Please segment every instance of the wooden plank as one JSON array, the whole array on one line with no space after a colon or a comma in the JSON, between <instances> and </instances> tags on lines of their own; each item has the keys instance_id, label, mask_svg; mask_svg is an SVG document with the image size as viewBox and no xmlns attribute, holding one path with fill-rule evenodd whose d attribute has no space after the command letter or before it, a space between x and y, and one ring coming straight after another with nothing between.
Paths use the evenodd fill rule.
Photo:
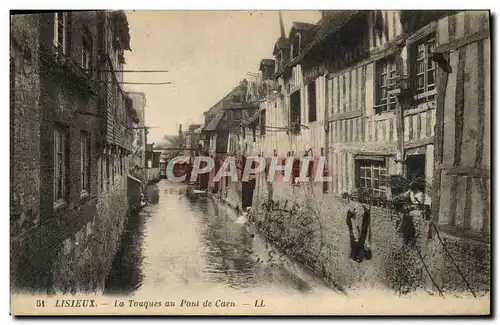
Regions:
<instances>
[{"instance_id":1,"label":"wooden plank","mask_svg":"<svg viewBox=\"0 0 500 325\"><path fill-rule=\"evenodd\" d=\"M414 116L415 120L414 121L414 125L417 126L413 129L415 129L415 133L414 137L415 139L419 139L423 138L420 136L424 133L422 133L421 115L422 114L418 114Z\"/></svg>"},{"instance_id":2,"label":"wooden plank","mask_svg":"<svg viewBox=\"0 0 500 325\"><path fill-rule=\"evenodd\" d=\"M455 224L456 226L465 228L467 227L465 215L466 211L466 207L467 199L466 195L467 189L467 182L468 176L456 176L457 180L457 184L455 197L451 199L456 201Z\"/></svg>"},{"instance_id":3,"label":"wooden plank","mask_svg":"<svg viewBox=\"0 0 500 325\"><path fill-rule=\"evenodd\" d=\"M393 120L392 118L388 120L387 121L386 129L387 137L387 141L389 142L393 142L394 140Z\"/></svg>"},{"instance_id":4,"label":"wooden plank","mask_svg":"<svg viewBox=\"0 0 500 325\"><path fill-rule=\"evenodd\" d=\"M360 124L360 137L359 141L361 142L365 142L366 141L365 136L365 127L366 118L363 116L359 118Z\"/></svg>"},{"instance_id":5,"label":"wooden plank","mask_svg":"<svg viewBox=\"0 0 500 325\"><path fill-rule=\"evenodd\" d=\"M340 121L336 121L334 122L335 124L335 141L334 141L335 143L340 142L341 142L340 135Z\"/></svg>"},{"instance_id":6,"label":"wooden plank","mask_svg":"<svg viewBox=\"0 0 500 325\"><path fill-rule=\"evenodd\" d=\"M409 118L407 117L405 118L404 119L404 141L407 142L410 140L409 135Z\"/></svg>"},{"instance_id":7,"label":"wooden plank","mask_svg":"<svg viewBox=\"0 0 500 325\"><path fill-rule=\"evenodd\" d=\"M431 205L431 217L433 222L437 223L441 223L441 221L440 214L445 212L440 209L442 208L447 209L447 205L443 203L445 199L441 197L446 194L442 192L442 178L443 172L437 168L442 163L443 153L443 144L446 103L446 98L450 98L454 101L454 96L450 96L450 94L447 90L450 82L449 73L441 69L438 69L437 74L437 89L436 112L436 132L434 144L435 152L434 157L433 184L432 199L435 203ZM449 54L445 52L444 56L445 60L450 62L450 65L454 63L449 61ZM456 67L457 62L455 61L453 67Z\"/></svg>"},{"instance_id":8,"label":"wooden plank","mask_svg":"<svg viewBox=\"0 0 500 325\"><path fill-rule=\"evenodd\" d=\"M339 152L339 164L338 162L339 170L339 174L338 172L339 180L339 193L343 193L344 185L343 176L344 178L344 161L343 157L344 153L343 152Z\"/></svg>"},{"instance_id":9,"label":"wooden plank","mask_svg":"<svg viewBox=\"0 0 500 325\"><path fill-rule=\"evenodd\" d=\"M451 223L450 208L450 201L451 197L450 193L451 187L451 178L455 176L448 175L443 171L437 171L441 174L441 178L439 204L439 215L435 216L438 220L438 224L447 224Z\"/></svg>"},{"instance_id":10,"label":"wooden plank","mask_svg":"<svg viewBox=\"0 0 500 325\"><path fill-rule=\"evenodd\" d=\"M464 95L463 122L462 145L460 165L471 167L475 166L476 160L476 149L481 146L482 146L483 140L480 134L483 130L479 131L478 126L478 114L482 114L482 108L478 110L478 94L483 92L478 89L478 73L479 69L478 65L479 61L478 56L478 43L472 43L465 48L464 81ZM478 156L481 157L482 153Z\"/></svg>"},{"instance_id":11,"label":"wooden plank","mask_svg":"<svg viewBox=\"0 0 500 325\"><path fill-rule=\"evenodd\" d=\"M479 40L489 38L490 33L489 28L488 30L484 30L471 34L468 35L459 39L450 40L450 42L438 46L435 51L438 52L444 52L453 51L458 49L471 43L473 43L479 41Z\"/></svg>"},{"instance_id":12,"label":"wooden plank","mask_svg":"<svg viewBox=\"0 0 500 325\"><path fill-rule=\"evenodd\" d=\"M358 86L357 73L357 69L353 69L352 71L351 69L351 76L350 81L351 79L351 105L350 109L351 111L356 110L356 111L361 109L358 106Z\"/></svg>"},{"instance_id":13,"label":"wooden plank","mask_svg":"<svg viewBox=\"0 0 500 325\"><path fill-rule=\"evenodd\" d=\"M383 25L384 31L382 34L382 43L380 44L384 44L388 43L389 39L388 40L389 34L389 24L388 13L387 9L382 11L383 15Z\"/></svg>"},{"instance_id":14,"label":"wooden plank","mask_svg":"<svg viewBox=\"0 0 500 325\"><path fill-rule=\"evenodd\" d=\"M338 162L337 166L338 174L337 173L338 181L338 192L341 193L342 193L343 187L343 179L342 181L343 175L343 165L342 152L338 152Z\"/></svg>"},{"instance_id":15,"label":"wooden plank","mask_svg":"<svg viewBox=\"0 0 500 325\"><path fill-rule=\"evenodd\" d=\"M448 16L448 33L449 39L450 41L455 39L456 27L456 14L451 14L453 15Z\"/></svg>"},{"instance_id":16,"label":"wooden plank","mask_svg":"<svg viewBox=\"0 0 500 325\"><path fill-rule=\"evenodd\" d=\"M483 224L483 209L485 204L487 204L486 200L482 196L481 187L480 189L481 183L481 179L474 179L468 178L471 180L470 197L470 209L471 207L470 216L470 229L477 231L481 231Z\"/></svg>"},{"instance_id":17,"label":"wooden plank","mask_svg":"<svg viewBox=\"0 0 500 325\"><path fill-rule=\"evenodd\" d=\"M364 90L365 88L365 116L369 116L373 115L373 109L375 100L374 95L374 65L373 63L366 65L366 80Z\"/></svg>"},{"instance_id":18,"label":"wooden plank","mask_svg":"<svg viewBox=\"0 0 500 325\"><path fill-rule=\"evenodd\" d=\"M465 90L464 88L465 84L465 68L466 52L466 48L460 48L459 53L459 59L457 73L457 86L455 96L456 97L455 102L455 149L453 159L454 163L452 164L455 166L460 166L461 162L462 142L463 138L462 135L464 127L464 108L465 100L464 96Z\"/></svg>"},{"instance_id":19,"label":"wooden plank","mask_svg":"<svg viewBox=\"0 0 500 325\"><path fill-rule=\"evenodd\" d=\"M360 96L359 99L359 103L361 107L361 110L365 116L366 114L366 66L362 65L364 66L359 67L358 69L360 77L359 86L360 90L359 92Z\"/></svg>"},{"instance_id":20,"label":"wooden plank","mask_svg":"<svg viewBox=\"0 0 500 325\"><path fill-rule=\"evenodd\" d=\"M417 123L421 120L420 119L418 115L414 115L411 117L412 133L412 139L418 140L419 138L419 131L420 127Z\"/></svg>"},{"instance_id":21,"label":"wooden plank","mask_svg":"<svg viewBox=\"0 0 500 325\"><path fill-rule=\"evenodd\" d=\"M331 162L329 170L329 175L331 175L332 179L331 183L328 184L328 188L330 192L331 191L335 193L337 192L337 186L336 173L337 163L336 158L336 154L335 152L331 152L330 154L329 161Z\"/></svg>"},{"instance_id":22,"label":"wooden plank","mask_svg":"<svg viewBox=\"0 0 500 325\"><path fill-rule=\"evenodd\" d=\"M352 142L357 142L358 140L359 128L359 124L358 122L359 118L355 118L351 120L353 121L352 128Z\"/></svg>"},{"instance_id":23,"label":"wooden plank","mask_svg":"<svg viewBox=\"0 0 500 325\"><path fill-rule=\"evenodd\" d=\"M404 118L408 120L409 129L408 130L408 137L410 141L414 139L414 121L413 117L415 116L410 116L406 118Z\"/></svg>"},{"instance_id":24,"label":"wooden plank","mask_svg":"<svg viewBox=\"0 0 500 325\"><path fill-rule=\"evenodd\" d=\"M470 13L471 12L468 11L464 12L464 35L470 34L470 19L471 21Z\"/></svg>"},{"instance_id":25,"label":"wooden plank","mask_svg":"<svg viewBox=\"0 0 500 325\"><path fill-rule=\"evenodd\" d=\"M380 135L381 141L385 142L386 140L387 142L386 135L386 124L388 120L384 120L379 122L380 126L380 131L381 129Z\"/></svg>"},{"instance_id":26,"label":"wooden plank","mask_svg":"<svg viewBox=\"0 0 500 325\"><path fill-rule=\"evenodd\" d=\"M345 151L343 156L344 160L344 163L343 161L344 167L344 175L343 179L344 187L344 191L348 192L349 191L348 184L349 179L348 166L348 153L346 152Z\"/></svg>"},{"instance_id":27,"label":"wooden plank","mask_svg":"<svg viewBox=\"0 0 500 325\"><path fill-rule=\"evenodd\" d=\"M344 142L349 142L349 120L345 120L343 121L344 125Z\"/></svg>"},{"instance_id":28,"label":"wooden plank","mask_svg":"<svg viewBox=\"0 0 500 325\"><path fill-rule=\"evenodd\" d=\"M405 148L408 149L412 148L425 146L434 143L434 137L426 137L428 138L420 139L416 139L411 141L405 142Z\"/></svg>"},{"instance_id":29,"label":"wooden plank","mask_svg":"<svg viewBox=\"0 0 500 325\"><path fill-rule=\"evenodd\" d=\"M486 179L491 177L491 172L489 169L485 169L472 167L454 166L447 165L441 164L438 169L445 170L447 175L466 176L468 176L478 178L484 178Z\"/></svg>"},{"instance_id":30,"label":"wooden plank","mask_svg":"<svg viewBox=\"0 0 500 325\"><path fill-rule=\"evenodd\" d=\"M340 84L340 112L345 112L345 95L346 89L345 84L346 80L345 75L344 73L343 75L341 75L339 80Z\"/></svg>"},{"instance_id":31,"label":"wooden plank","mask_svg":"<svg viewBox=\"0 0 500 325\"><path fill-rule=\"evenodd\" d=\"M423 138L427 136L427 127L426 118L427 114L425 112L420 114L419 114L421 129L420 134L420 138Z\"/></svg>"},{"instance_id":32,"label":"wooden plank","mask_svg":"<svg viewBox=\"0 0 500 325\"><path fill-rule=\"evenodd\" d=\"M395 20L396 32L395 37L400 36L398 35L402 34L402 27L400 18L400 12L401 11L397 10L395 12Z\"/></svg>"},{"instance_id":33,"label":"wooden plank","mask_svg":"<svg viewBox=\"0 0 500 325\"><path fill-rule=\"evenodd\" d=\"M347 121L349 121L349 142L353 142L354 140L353 141L354 131L354 121L355 120L351 119Z\"/></svg>"},{"instance_id":34,"label":"wooden plank","mask_svg":"<svg viewBox=\"0 0 500 325\"><path fill-rule=\"evenodd\" d=\"M349 153L349 164L351 169L350 174L350 186L351 192L355 187L355 164L354 155L351 153Z\"/></svg>"},{"instance_id":35,"label":"wooden plank","mask_svg":"<svg viewBox=\"0 0 500 325\"><path fill-rule=\"evenodd\" d=\"M368 25L369 33L368 37L369 41L369 45L370 51L374 49L375 47L374 36L375 32L374 31L374 27L373 14L369 14L368 17Z\"/></svg>"},{"instance_id":36,"label":"wooden plank","mask_svg":"<svg viewBox=\"0 0 500 325\"><path fill-rule=\"evenodd\" d=\"M449 35L448 37L448 33L449 27L448 29L449 24L448 20L448 16L446 16L438 21L437 34L438 45L448 43Z\"/></svg>"},{"instance_id":37,"label":"wooden plank","mask_svg":"<svg viewBox=\"0 0 500 325\"><path fill-rule=\"evenodd\" d=\"M455 37L456 39L461 38L464 36L465 36L465 12L462 11L456 14L456 22L455 27L456 25L455 33Z\"/></svg>"},{"instance_id":38,"label":"wooden plank","mask_svg":"<svg viewBox=\"0 0 500 325\"><path fill-rule=\"evenodd\" d=\"M334 115L339 113L339 108L338 104L339 100L338 85L338 77L334 77L332 83L332 95L331 93L332 98L332 102L333 108L332 115Z\"/></svg>"},{"instance_id":39,"label":"wooden plank","mask_svg":"<svg viewBox=\"0 0 500 325\"><path fill-rule=\"evenodd\" d=\"M362 102L362 93L364 85L363 79L362 77L363 67L359 67L355 70L356 72L356 109L360 110L360 111L364 112Z\"/></svg>"},{"instance_id":40,"label":"wooden plank","mask_svg":"<svg viewBox=\"0 0 500 325\"><path fill-rule=\"evenodd\" d=\"M453 160L453 156L455 144L455 123L454 119L455 113L455 103L457 79L458 59L458 52L454 52L450 54L450 65L452 68L452 72L448 76L448 80L446 90L446 95L444 101L443 130L442 162L451 164Z\"/></svg>"},{"instance_id":41,"label":"wooden plank","mask_svg":"<svg viewBox=\"0 0 500 325\"><path fill-rule=\"evenodd\" d=\"M427 183L432 185L433 184L434 176L434 146L435 145L431 144L426 146L425 155L426 155L425 170L425 176Z\"/></svg>"},{"instance_id":42,"label":"wooden plank","mask_svg":"<svg viewBox=\"0 0 500 325\"><path fill-rule=\"evenodd\" d=\"M346 112L335 115L330 118L330 121L334 121L341 120L350 119L358 117L362 115L362 112L359 110L354 111Z\"/></svg>"},{"instance_id":43,"label":"wooden plank","mask_svg":"<svg viewBox=\"0 0 500 325\"><path fill-rule=\"evenodd\" d=\"M483 119L484 123L483 145L481 165L485 168L490 168L491 163L490 162L491 158L490 157L491 133L490 129L491 125L490 121L491 117L491 99L490 101L491 94L490 90L491 86L491 80L490 72L491 68L490 59L490 39L484 41L484 58L483 62L484 66L483 70L484 72L483 94L482 100L484 100L484 115Z\"/></svg>"},{"instance_id":44,"label":"wooden plank","mask_svg":"<svg viewBox=\"0 0 500 325\"><path fill-rule=\"evenodd\" d=\"M450 178L449 199L450 200L446 203L449 205L449 212L450 224L454 226L457 225L457 217L456 213L457 209L458 191L458 177L460 176L451 175L447 174Z\"/></svg>"}]
</instances>

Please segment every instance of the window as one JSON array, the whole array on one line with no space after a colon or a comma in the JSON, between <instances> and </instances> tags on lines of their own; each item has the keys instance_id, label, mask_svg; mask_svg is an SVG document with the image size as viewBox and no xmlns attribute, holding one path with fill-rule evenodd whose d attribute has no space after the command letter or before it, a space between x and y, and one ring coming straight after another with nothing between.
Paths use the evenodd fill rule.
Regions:
<instances>
[{"instance_id":1,"label":"window","mask_svg":"<svg viewBox=\"0 0 500 325\"><path fill-rule=\"evenodd\" d=\"M63 54L67 54L68 32L67 34L68 28L68 13L58 12L54 14L54 34L53 43L56 48Z\"/></svg>"},{"instance_id":2,"label":"window","mask_svg":"<svg viewBox=\"0 0 500 325\"><path fill-rule=\"evenodd\" d=\"M301 119L301 101L300 90L296 91L290 95L290 119L291 125L290 125L292 133L296 134L300 133Z\"/></svg>"},{"instance_id":3,"label":"window","mask_svg":"<svg viewBox=\"0 0 500 325\"><path fill-rule=\"evenodd\" d=\"M414 72L414 79L417 97L417 99L428 100L433 100L435 96L436 69L435 62L430 58L435 48L435 40L434 35L430 35L414 45L414 53L415 57L413 70Z\"/></svg>"},{"instance_id":4,"label":"window","mask_svg":"<svg viewBox=\"0 0 500 325\"><path fill-rule=\"evenodd\" d=\"M66 196L66 183L67 161L67 134L65 128L58 126L54 126L54 140L53 144L54 148L54 160L53 164L54 170L54 175L53 194L55 202L63 201Z\"/></svg>"},{"instance_id":5,"label":"window","mask_svg":"<svg viewBox=\"0 0 500 325\"><path fill-rule=\"evenodd\" d=\"M373 160L365 159L357 161L357 175L356 180L358 188L365 190L370 193L371 196L376 197L384 198L386 195L386 191L385 184L386 176L387 170L386 172L385 162L383 158L379 160Z\"/></svg>"},{"instance_id":6,"label":"window","mask_svg":"<svg viewBox=\"0 0 500 325\"><path fill-rule=\"evenodd\" d=\"M264 108L260 113L260 134L261 136L265 135L266 127L266 111Z\"/></svg>"},{"instance_id":7,"label":"window","mask_svg":"<svg viewBox=\"0 0 500 325\"><path fill-rule=\"evenodd\" d=\"M81 171L81 190L82 194L90 191L90 176L89 178L90 170L90 158L89 154L90 140L89 134L85 132L81 132L80 143L81 155L80 159Z\"/></svg>"},{"instance_id":8,"label":"window","mask_svg":"<svg viewBox=\"0 0 500 325\"><path fill-rule=\"evenodd\" d=\"M314 80L313 82L309 83L307 87L308 91L308 118L309 122L314 122L317 120L316 103L316 84Z\"/></svg>"},{"instance_id":9,"label":"window","mask_svg":"<svg viewBox=\"0 0 500 325\"><path fill-rule=\"evenodd\" d=\"M376 101L377 104L375 108L376 114L378 114L387 111L394 110L396 107L396 98L393 94L389 94L389 91L395 89L397 81L397 72L396 65L392 57L376 62L376 74L377 78L376 83L377 86Z\"/></svg>"},{"instance_id":10,"label":"window","mask_svg":"<svg viewBox=\"0 0 500 325\"><path fill-rule=\"evenodd\" d=\"M84 69L86 73L90 74L91 73L92 65L92 39L90 31L86 29L83 36L82 45L81 65L82 69Z\"/></svg>"}]
</instances>

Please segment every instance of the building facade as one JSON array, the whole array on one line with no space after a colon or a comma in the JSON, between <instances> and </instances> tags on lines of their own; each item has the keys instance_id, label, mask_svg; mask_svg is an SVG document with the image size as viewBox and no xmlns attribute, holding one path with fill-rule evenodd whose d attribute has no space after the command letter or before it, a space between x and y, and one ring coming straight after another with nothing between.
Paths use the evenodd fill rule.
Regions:
<instances>
[{"instance_id":1,"label":"building facade","mask_svg":"<svg viewBox=\"0 0 500 325\"><path fill-rule=\"evenodd\" d=\"M129 49L128 23L123 12L90 12L61 12L11 16L11 134L13 151L11 155L11 184L12 188L11 207L11 269L13 290L29 290L66 292L103 290L126 213L126 179L127 158L130 148L125 137L127 121L132 118L125 108L116 70L121 70L123 51Z\"/></svg>"},{"instance_id":2,"label":"building facade","mask_svg":"<svg viewBox=\"0 0 500 325\"><path fill-rule=\"evenodd\" d=\"M489 19L488 12L404 11L325 11L317 25L294 23L286 36L284 29L273 50L276 65L273 79L276 84L272 91L261 98L260 112L256 128L261 130L249 146L268 161L273 157L284 158L293 157L292 182L267 182L263 173L258 177L252 205L254 224L318 273L338 275L330 280L339 287L365 284L411 290L417 287L439 289L464 287L479 291L489 289L488 271L489 249L489 175L489 127L484 122L489 115ZM432 222L423 219L415 222L418 248L407 249L397 230L398 218L389 201L408 187L409 183L416 180L425 183L425 203L432 211ZM349 259L349 231L345 219L345 210L353 204L345 196L364 203L371 215L369 243L376 255L362 267ZM302 183L294 181L300 170L298 160L309 155L313 166L309 182ZM287 228L275 217L294 204L302 208L289 211L292 216ZM314 172L333 177L329 182L313 182ZM449 252L446 245L467 252L468 259ZM327 168L316 169L319 155L327 158ZM301 233L314 233L300 243ZM296 221L306 215L310 216L307 223ZM390 266L394 260L400 261L401 267ZM460 201L460 194L465 192L465 199Z\"/></svg>"}]
</instances>

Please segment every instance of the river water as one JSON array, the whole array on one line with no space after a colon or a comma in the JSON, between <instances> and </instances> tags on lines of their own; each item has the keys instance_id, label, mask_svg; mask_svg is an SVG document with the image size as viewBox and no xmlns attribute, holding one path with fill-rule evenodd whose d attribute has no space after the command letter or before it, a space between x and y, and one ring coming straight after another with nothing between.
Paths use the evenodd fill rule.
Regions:
<instances>
[{"instance_id":1,"label":"river water","mask_svg":"<svg viewBox=\"0 0 500 325\"><path fill-rule=\"evenodd\" d=\"M149 204L139 212L128 216L128 220L119 251L114 261L111 274L106 286L106 295L136 295L155 292L167 293L228 292L240 291L245 294L257 294L262 295L270 293L291 294L310 294L320 292L332 292L322 281L311 274L301 266L288 259L285 255L253 231L251 227L229 207L208 196L188 194L186 185L173 183L163 180L155 185L158 192L158 202Z\"/></svg>"}]
</instances>

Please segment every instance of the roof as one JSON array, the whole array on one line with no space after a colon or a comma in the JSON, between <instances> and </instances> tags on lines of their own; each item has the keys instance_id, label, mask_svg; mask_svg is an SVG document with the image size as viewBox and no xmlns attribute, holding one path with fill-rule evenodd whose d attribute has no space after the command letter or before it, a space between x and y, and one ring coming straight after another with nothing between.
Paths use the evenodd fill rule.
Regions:
<instances>
[{"instance_id":1,"label":"roof","mask_svg":"<svg viewBox=\"0 0 500 325\"><path fill-rule=\"evenodd\" d=\"M302 57L313 47L318 44L322 42L329 36L337 32L351 19L360 11L350 10L343 10L341 11L328 11L325 15L318 23L315 27L315 33L312 41L308 43L302 52Z\"/></svg>"},{"instance_id":2,"label":"roof","mask_svg":"<svg viewBox=\"0 0 500 325\"><path fill-rule=\"evenodd\" d=\"M323 18L315 25L313 30L314 34L311 41L306 44L297 58L285 64L281 70L276 73L279 75L286 69L293 66L300 61L317 45L323 42L330 36L336 33L349 21L361 11L353 10L333 10L327 12ZM305 28L303 24L298 27ZM299 23L304 24L306 23Z\"/></svg>"},{"instance_id":3,"label":"roof","mask_svg":"<svg viewBox=\"0 0 500 325\"><path fill-rule=\"evenodd\" d=\"M228 93L214 105L205 113L205 116L213 116L207 125L206 124L202 131L211 131L215 130L218 124L222 118L226 107L229 107L226 103L228 99L240 92L242 95L246 95L247 86L248 82L245 78L241 82ZM244 108L242 107L236 107L239 105L229 104L235 108ZM249 105L247 104L240 104L240 106Z\"/></svg>"},{"instance_id":4,"label":"roof","mask_svg":"<svg viewBox=\"0 0 500 325\"><path fill-rule=\"evenodd\" d=\"M289 37L291 37L294 33L295 32L311 32L315 30L316 25L314 24L302 22L293 22L289 33Z\"/></svg>"},{"instance_id":5,"label":"roof","mask_svg":"<svg viewBox=\"0 0 500 325\"><path fill-rule=\"evenodd\" d=\"M275 46L273 51L273 55L275 55L277 54L279 50L289 48L290 44L289 40L288 39L284 37L279 37L275 44Z\"/></svg>"},{"instance_id":6,"label":"roof","mask_svg":"<svg viewBox=\"0 0 500 325\"><path fill-rule=\"evenodd\" d=\"M217 126L221 120L224 115L225 111L226 110L222 109L216 113L215 117L212 118L208 124L208 125L203 128L204 131L212 131L216 130Z\"/></svg>"},{"instance_id":7,"label":"roof","mask_svg":"<svg viewBox=\"0 0 500 325\"><path fill-rule=\"evenodd\" d=\"M274 66L275 64L275 60L273 59L263 59L260 61L260 65L259 69L262 70L263 66Z\"/></svg>"}]
</instances>

